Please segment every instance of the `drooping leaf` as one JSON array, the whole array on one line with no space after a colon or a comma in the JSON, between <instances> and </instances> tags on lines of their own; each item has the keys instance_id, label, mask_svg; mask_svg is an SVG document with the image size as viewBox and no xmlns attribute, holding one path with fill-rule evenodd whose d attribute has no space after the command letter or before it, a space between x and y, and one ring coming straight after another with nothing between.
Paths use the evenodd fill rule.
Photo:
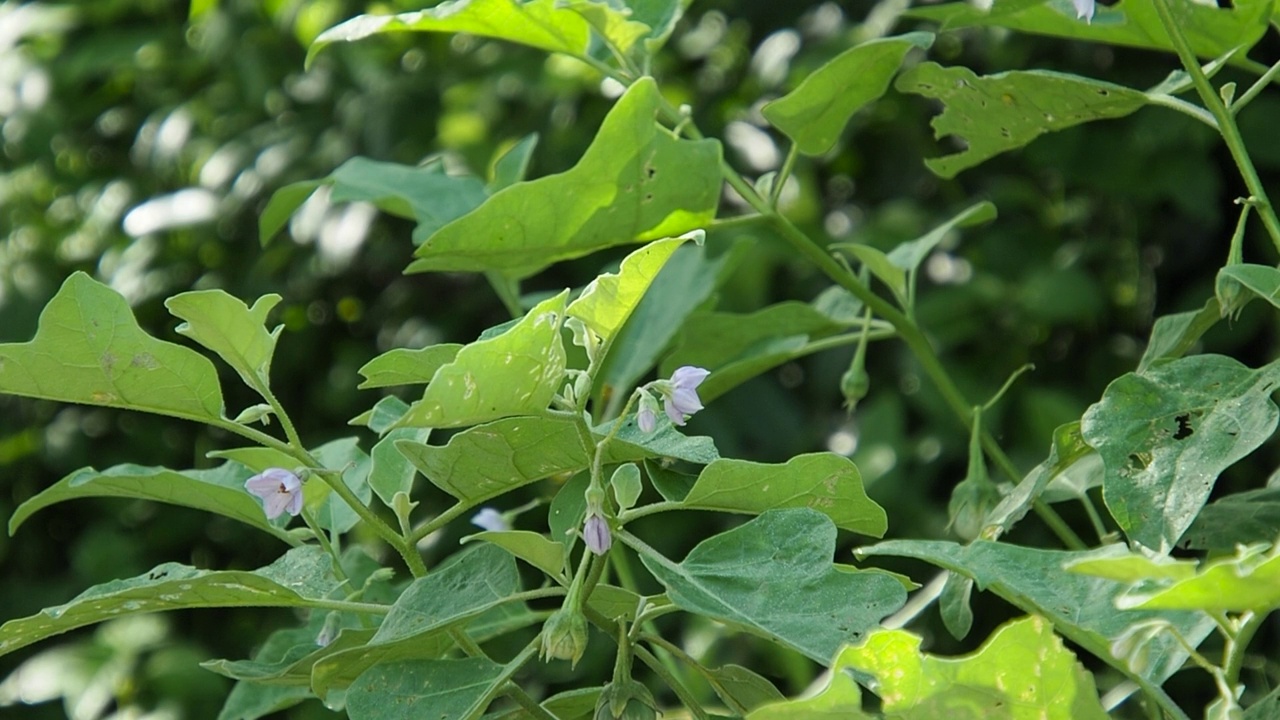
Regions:
<instances>
[{"instance_id":1,"label":"drooping leaf","mask_svg":"<svg viewBox=\"0 0 1280 720\"><path fill-rule=\"evenodd\" d=\"M504 667L486 658L464 658L460 659L416 660L379 664L362 673L347 691L347 711L351 720L418 720L428 716L433 720L471 720L479 717L505 681Z\"/></svg>"},{"instance_id":2,"label":"drooping leaf","mask_svg":"<svg viewBox=\"0 0 1280 720\"><path fill-rule=\"evenodd\" d=\"M455 359L439 368L419 401L414 402L398 422L398 426L442 428L471 425L506 417L541 413L547 408L564 374L566 358L560 335L567 293L561 293L538 304L510 330L492 338L471 343L459 350Z\"/></svg>"},{"instance_id":3,"label":"drooping leaf","mask_svg":"<svg viewBox=\"0 0 1280 720\"><path fill-rule=\"evenodd\" d=\"M1027 613L1038 614L1050 619L1058 633L1106 661L1112 659L1112 643L1126 634L1135 624L1152 621L1165 622L1195 647L1215 628L1212 620L1200 612L1136 610L1120 613L1114 603L1127 587L1125 583L1068 572L1063 567L1073 560L1096 557L1099 551L1073 552L1036 549L979 539L966 546L944 541L892 540L858 550L860 557L884 555L920 559L975 580L979 589L990 591ZM1145 648L1143 661L1126 669L1135 676L1158 685L1180 668L1188 655L1175 638L1165 634L1153 638Z\"/></svg>"},{"instance_id":4,"label":"drooping leaf","mask_svg":"<svg viewBox=\"0 0 1280 720\"><path fill-rule=\"evenodd\" d=\"M607 247L674 236L703 226L714 216L720 192L720 144L714 140L679 140L657 126L655 119L661 99L653 79L645 77L632 85L609 113L595 139L577 165L564 173L517 184L496 193L476 210L444 226L419 247L407 272L442 271L497 271L513 277L526 277L558 261L579 257Z\"/></svg>"},{"instance_id":5,"label":"drooping leaf","mask_svg":"<svg viewBox=\"0 0 1280 720\"><path fill-rule=\"evenodd\" d=\"M1260 446L1275 430L1280 411L1269 397L1280 381L1280 363L1253 370L1226 356L1201 355L1155 363L1142 374L1129 373L1111 382L1101 400L1085 413L1081 427L1083 438L1099 452L1105 465L1104 499L1112 515L1130 538L1162 553L1174 546L1204 505L1220 472Z\"/></svg>"},{"instance_id":6,"label":"drooping leaf","mask_svg":"<svg viewBox=\"0 0 1280 720\"><path fill-rule=\"evenodd\" d=\"M338 583L332 576L332 560L316 546L302 546L291 550L269 566L253 571L208 571L176 563L164 563L146 574L93 586L65 604L48 608L28 617L11 620L0 626L0 656L38 641L83 626L134 614L184 608L268 606L307 606L307 598L321 598Z\"/></svg>"},{"instance_id":7,"label":"drooping leaf","mask_svg":"<svg viewBox=\"0 0 1280 720\"><path fill-rule=\"evenodd\" d=\"M443 446L433 446L405 441L397 443L398 450L433 483L465 504L474 505L518 487L555 474L576 470L588 466L592 455L580 434L576 423L568 419L552 417L513 417L471 428L455 435Z\"/></svg>"},{"instance_id":8,"label":"drooping leaf","mask_svg":"<svg viewBox=\"0 0 1280 720\"><path fill-rule=\"evenodd\" d=\"M1025 32L1106 44L1172 51L1168 35L1153 5L1139 0L1123 0L1112 6L1098 5L1092 22L1077 21L1072 3L1034 0L999 0L987 12L969 3L955 2L936 6L915 8L908 13L913 17L941 22L944 30L981 26L997 26ZM1177 21L1194 51L1203 58L1216 58L1237 47L1242 47L1241 57L1263 36L1272 7L1270 0L1245 0L1222 9L1188 0L1171 0L1170 5Z\"/></svg>"},{"instance_id":9,"label":"drooping leaf","mask_svg":"<svg viewBox=\"0 0 1280 720\"><path fill-rule=\"evenodd\" d=\"M1145 372L1154 361L1162 359L1175 359L1184 356L1206 332L1221 320L1221 311L1216 297L1210 297L1202 309L1163 316L1155 320L1147 347L1136 370L1140 373Z\"/></svg>"},{"instance_id":10,"label":"drooping leaf","mask_svg":"<svg viewBox=\"0 0 1280 720\"><path fill-rule=\"evenodd\" d=\"M22 523L35 512L61 502L88 497L116 497L148 500L183 506L220 514L250 525L291 544L297 543L280 526L266 519L260 502L245 490L244 483L251 473L237 463L227 463L215 469L176 471L161 467L147 467L131 464L117 465L100 472L90 467L82 468L66 476L53 485L22 503L9 520L9 534L14 534Z\"/></svg>"},{"instance_id":11,"label":"drooping leaf","mask_svg":"<svg viewBox=\"0 0 1280 720\"><path fill-rule=\"evenodd\" d=\"M912 48L930 48L934 38L932 33L914 32L900 36L871 40L847 50L808 75L797 88L783 97L765 105L761 111L768 121L795 142L800 151L808 155L822 155L832 149L849 119L859 110L883 95L906 55Z\"/></svg>"},{"instance_id":12,"label":"drooping leaf","mask_svg":"<svg viewBox=\"0 0 1280 720\"><path fill-rule=\"evenodd\" d=\"M269 332L264 327L268 313L281 299L280 295L270 294L260 297L251 308L238 299L220 290L208 290L182 293L167 299L165 305L173 315L185 321L176 328L177 332L191 338L216 353L235 370L249 387L256 389L268 388L270 384L270 366L276 343L283 326L278 326Z\"/></svg>"},{"instance_id":13,"label":"drooping leaf","mask_svg":"<svg viewBox=\"0 0 1280 720\"><path fill-rule=\"evenodd\" d=\"M454 361L458 353L464 346L459 344L445 343L414 350L399 348L391 350L372 359L357 371L366 379L357 388L366 389L392 386L429 383L437 370L441 367Z\"/></svg>"},{"instance_id":14,"label":"drooping leaf","mask_svg":"<svg viewBox=\"0 0 1280 720\"><path fill-rule=\"evenodd\" d=\"M319 660L333 654L366 644L374 633L374 629L342 629L327 646L319 646L316 641L317 630L312 628L290 629L273 632L252 660L212 660L201 663L201 667L226 677L271 686L308 686L312 669Z\"/></svg>"},{"instance_id":15,"label":"drooping leaf","mask_svg":"<svg viewBox=\"0 0 1280 720\"><path fill-rule=\"evenodd\" d=\"M1055 429L1048 458L1031 470L1005 498L998 503L983 520L982 536L987 539L995 539L1010 529L1023 518L1037 500L1044 496L1053 480L1094 450L1081 437L1079 421L1062 425Z\"/></svg>"},{"instance_id":16,"label":"drooping leaf","mask_svg":"<svg viewBox=\"0 0 1280 720\"><path fill-rule=\"evenodd\" d=\"M704 468L683 503L686 507L737 512L758 513L777 508L807 507L825 514L840 528L880 538L887 528L887 517L883 509L867 497L857 467L846 457L828 452L799 455L782 464L771 464L724 458L716 460Z\"/></svg>"},{"instance_id":17,"label":"drooping leaf","mask_svg":"<svg viewBox=\"0 0 1280 720\"><path fill-rule=\"evenodd\" d=\"M679 565L647 548L637 549L646 568L665 586L672 602L680 608L725 622L792 648L825 665L831 662L839 645L856 640L905 602L905 589L895 580L882 574L840 572L831 566L837 529L828 517L812 509L770 510L742 526L707 539L694 548Z\"/></svg>"},{"instance_id":18,"label":"drooping leaf","mask_svg":"<svg viewBox=\"0 0 1280 720\"><path fill-rule=\"evenodd\" d=\"M1201 550L1229 550L1241 545L1272 541L1280 536L1280 488L1270 487L1262 489L1227 495L1203 508L1183 537L1181 546Z\"/></svg>"},{"instance_id":19,"label":"drooping leaf","mask_svg":"<svg viewBox=\"0 0 1280 720\"><path fill-rule=\"evenodd\" d=\"M392 215L418 221L411 238L418 245L439 228L479 206L488 197L483 183L475 177L446 175L442 164L436 163L416 167L355 157L345 162L326 178L296 183L282 188L273 195L259 220L259 240L264 246L281 230L295 211L320 187L331 186L329 202L367 202Z\"/></svg>"},{"instance_id":20,"label":"drooping leaf","mask_svg":"<svg viewBox=\"0 0 1280 720\"><path fill-rule=\"evenodd\" d=\"M216 423L223 415L223 402L215 368L210 360L192 350L148 336L137 324L124 297L80 271L71 275L42 311L34 340L26 343L0 344L0 393L151 412L199 422Z\"/></svg>"},{"instance_id":21,"label":"drooping leaf","mask_svg":"<svg viewBox=\"0 0 1280 720\"><path fill-rule=\"evenodd\" d=\"M949 178L998 154L1026 145L1044 133L1060 130L1088 121L1123 117L1141 108L1148 100L1142 92L1100 81L1048 71L1015 71L980 77L965 67L946 67L926 61L903 73L895 84L898 90L940 100L947 106L931 123L937 137L955 135L963 138L968 145L964 151L943 157L926 160L925 164L938 176Z\"/></svg>"},{"instance_id":22,"label":"drooping leaf","mask_svg":"<svg viewBox=\"0 0 1280 720\"><path fill-rule=\"evenodd\" d=\"M581 320L599 336L604 343L610 343L630 316L656 276L680 245L692 239L700 244L705 234L699 230L677 237L651 243L627 256L622 262L618 273L606 273L593 280L567 308L566 313Z\"/></svg>"}]
</instances>

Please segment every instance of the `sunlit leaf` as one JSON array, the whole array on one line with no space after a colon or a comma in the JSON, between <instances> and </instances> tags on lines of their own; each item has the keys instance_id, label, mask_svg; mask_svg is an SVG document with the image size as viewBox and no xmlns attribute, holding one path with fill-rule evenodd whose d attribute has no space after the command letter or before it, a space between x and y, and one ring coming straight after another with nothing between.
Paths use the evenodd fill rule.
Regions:
<instances>
[{"instance_id":1,"label":"sunlit leaf","mask_svg":"<svg viewBox=\"0 0 1280 720\"><path fill-rule=\"evenodd\" d=\"M372 359L357 371L366 379L357 388L366 389L402 385L429 383L437 370L444 365L453 362L463 345L450 343L434 345L415 350L399 348L391 350Z\"/></svg>"},{"instance_id":2,"label":"sunlit leaf","mask_svg":"<svg viewBox=\"0 0 1280 720\"><path fill-rule=\"evenodd\" d=\"M606 343L610 342L630 316L656 276L679 246L691 239L700 243L704 235L700 230L685 235L652 243L628 255L622 262L618 273L606 273L593 280L567 308L566 313L581 320Z\"/></svg>"},{"instance_id":3,"label":"sunlit leaf","mask_svg":"<svg viewBox=\"0 0 1280 720\"><path fill-rule=\"evenodd\" d=\"M244 489L244 483L250 475L246 468L234 463L227 463L216 469L175 471L160 467L147 467L131 464L117 465L100 472L90 467L82 468L66 476L53 485L22 503L9 520L9 534L13 534L25 520L37 511L65 501L90 497L111 497L141 499L189 507L219 514L250 525L291 544L295 543L284 530L265 518L261 503Z\"/></svg>"},{"instance_id":4,"label":"sunlit leaf","mask_svg":"<svg viewBox=\"0 0 1280 720\"><path fill-rule=\"evenodd\" d=\"M175 329L214 352L236 371L248 386L255 389L267 388L270 384L270 366L282 325L268 332L264 326L269 311L282 300L278 294L263 295L250 308L240 300L220 290L207 290L182 293L167 299L165 305L173 315L185 321Z\"/></svg>"},{"instance_id":5,"label":"sunlit leaf","mask_svg":"<svg viewBox=\"0 0 1280 720\"><path fill-rule=\"evenodd\" d=\"M1170 580L1141 583L1119 599L1120 608L1184 610L1201 610L1211 612L1251 612L1264 614L1280 606L1280 552L1265 545L1241 546L1234 555L1209 561L1196 570L1191 562L1191 575ZM1073 570L1088 571L1073 566Z\"/></svg>"},{"instance_id":6,"label":"sunlit leaf","mask_svg":"<svg viewBox=\"0 0 1280 720\"><path fill-rule=\"evenodd\" d=\"M883 95L906 55L912 48L929 48L934 38L932 33L915 32L896 37L874 39L847 50L808 75L797 88L783 97L765 105L761 111L767 120L795 142L800 151L808 155L822 155L832 149L849 119L859 110Z\"/></svg>"},{"instance_id":7,"label":"sunlit leaf","mask_svg":"<svg viewBox=\"0 0 1280 720\"><path fill-rule=\"evenodd\" d=\"M474 505L518 487L555 474L581 469L590 463L591 453L580 434L577 424L569 419L550 417L513 417L471 428L455 435L442 447L404 441L397 443L398 450L435 485L467 505Z\"/></svg>"},{"instance_id":8,"label":"sunlit leaf","mask_svg":"<svg viewBox=\"0 0 1280 720\"><path fill-rule=\"evenodd\" d=\"M859 556L893 556L920 559L975 580L979 588L997 595L1025 612L1050 618L1057 632L1102 659L1112 659L1111 643L1125 635L1134 624L1150 621L1164 621L1195 647L1215 628L1213 621L1202 613L1146 610L1118 611L1114 602L1128 588L1126 583L1068 572L1063 567L1071 561L1096 557L1099 551L1073 552L1036 549L978 539L967 546L945 541L891 540L858 550ZM1129 671L1158 685L1180 668L1188 656L1182 645L1166 633L1152 639L1144 649L1145 660ZM1119 546L1112 546L1111 552L1123 552Z\"/></svg>"},{"instance_id":9,"label":"sunlit leaf","mask_svg":"<svg viewBox=\"0 0 1280 720\"><path fill-rule=\"evenodd\" d=\"M1014 71L980 77L965 67L946 67L926 61L902 73L895 86L899 91L918 94L942 101L946 107L931 123L937 138L952 135L962 137L968 147L961 152L924 161L931 171L942 177L949 178L998 154L1026 145L1041 135L1093 120L1119 118L1134 112L1148 102L1142 92L1100 81L1049 71Z\"/></svg>"},{"instance_id":10,"label":"sunlit leaf","mask_svg":"<svg viewBox=\"0 0 1280 720\"><path fill-rule=\"evenodd\" d=\"M507 149L494 161L491 173L492 177L487 187L488 191L492 193L524 180L532 157L533 151L539 140L539 133L531 133Z\"/></svg>"},{"instance_id":11,"label":"sunlit leaf","mask_svg":"<svg viewBox=\"0 0 1280 720\"><path fill-rule=\"evenodd\" d=\"M505 531L485 531L462 538L462 542L477 540L491 543L502 548L518 559L522 559L556 579L566 582L565 571L566 550L563 543L551 540L543 535L529 531L515 530Z\"/></svg>"},{"instance_id":12,"label":"sunlit leaf","mask_svg":"<svg viewBox=\"0 0 1280 720\"><path fill-rule=\"evenodd\" d=\"M217 422L223 415L223 402L215 368L210 360L190 349L153 338L141 330L123 296L79 271L71 275L42 311L34 340L26 343L0 344L0 393L152 412L200 422Z\"/></svg>"},{"instance_id":13,"label":"sunlit leaf","mask_svg":"<svg viewBox=\"0 0 1280 720\"><path fill-rule=\"evenodd\" d=\"M734 459L719 459L704 468L683 503L686 507L752 513L758 513L777 508L807 507L825 514L840 528L877 537L882 536L887 528L887 518L884 509L867 497L857 467L846 457L832 453L814 453L793 457L784 464L767 464Z\"/></svg>"},{"instance_id":14,"label":"sunlit leaf","mask_svg":"<svg viewBox=\"0 0 1280 720\"><path fill-rule=\"evenodd\" d=\"M1271 437L1280 418L1280 411L1269 397L1280 381L1280 363L1253 370L1226 356L1200 355L1155 363L1142 374L1129 373L1111 382L1101 400L1085 412L1081 428L1084 439L1098 451L1105 465L1104 499L1112 515L1130 538L1162 553L1174 547L1207 500L1219 474Z\"/></svg>"},{"instance_id":15,"label":"sunlit leaf","mask_svg":"<svg viewBox=\"0 0 1280 720\"><path fill-rule=\"evenodd\" d=\"M567 293L562 293L540 303L511 329L493 338L477 341L460 349L452 362L442 365L436 372L420 400L414 403L398 422L400 426L443 428L476 424L505 417L540 413L546 409L555 393L564 374L566 358L560 335Z\"/></svg>"},{"instance_id":16,"label":"sunlit leaf","mask_svg":"<svg viewBox=\"0 0 1280 720\"><path fill-rule=\"evenodd\" d=\"M839 645L856 640L905 602L906 592L896 580L878 573L852 573L837 571L832 565L837 527L825 515L810 509L771 510L739 527L704 540L679 565L648 549L639 552L644 565L666 588L672 603L685 610L710 617L762 636L796 650L824 665L831 662Z\"/></svg>"},{"instance_id":17,"label":"sunlit leaf","mask_svg":"<svg viewBox=\"0 0 1280 720\"><path fill-rule=\"evenodd\" d=\"M607 247L674 236L705 225L714 215L720 192L720 145L716 140L679 140L654 123L661 98L652 78L643 78L631 86L609 113L590 147L576 166L563 173L513 185L492 195L481 207L443 227L418 248L407 272L438 271L498 271L514 277L528 276L556 262L585 255Z\"/></svg>"},{"instance_id":18,"label":"sunlit leaf","mask_svg":"<svg viewBox=\"0 0 1280 720\"><path fill-rule=\"evenodd\" d=\"M146 574L93 586L65 604L45 609L34 615L9 621L0 626L0 656L35 642L76 628L114 618L143 613L186 608L231 607L306 606L306 599L324 597L337 583L332 574L332 559L316 546L303 546L292 550L272 564L255 571L208 571L176 563L164 563Z\"/></svg>"}]
</instances>

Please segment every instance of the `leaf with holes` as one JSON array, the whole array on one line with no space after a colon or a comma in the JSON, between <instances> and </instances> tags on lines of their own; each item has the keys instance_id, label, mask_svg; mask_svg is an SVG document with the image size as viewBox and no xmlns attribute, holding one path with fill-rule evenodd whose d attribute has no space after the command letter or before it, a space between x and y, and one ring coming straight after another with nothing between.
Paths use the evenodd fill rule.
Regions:
<instances>
[{"instance_id":1,"label":"leaf with holes","mask_svg":"<svg viewBox=\"0 0 1280 720\"><path fill-rule=\"evenodd\" d=\"M118 293L79 271L69 277L41 313L35 337L31 342L0 344L0 393L150 412L217 425L223 416L223 398L213 363L193 350L148 336L137 324L126 300Z\"/></svg>"},{"instance_id":2,"label":"leaf with holes","mask_svg":"<svg viewBox=\"0 0 1280 720\"><path fill-rule=\"evenodd\" d=\"M771 510L741 526L709 538L695 547L680 564L674 563L647 546L635 547L647 569L665 586L672 602L681 609L713 618L785 645L824 665L830 663L840 645L860 637L905 602L905 590L898 581L882 573L837 571L832 564L837 529L828 517L813 509Z\"/></svg>"},{"instance_id":3,"label":"leaf with holes","mask_svg":"<svg viewBox=\"0 0 1280 720\"><path fill-rule=\"evenodd\" d=\"M900 36L871 40L845 51L808 75L797 88L783 97L768 103L761 109L765 119L794 141L800 151L808 155L822 155L832 149L849 119L859 110L883 95L906 55L913 48L930 48L934 38L932 33L914 32Z\"/></svg>"},{"instance_id":4,"label":"leaf with holes","mask_svg":"<svg viewBox=\"0 0 1280 720\"><path fill-rule=\"evenodd\" d=\"M439 368L454 361L458 353L464 346L459 344L447 343L414 350L399 348L391 350L372 359L357 371L366 379L357 388L367 389L401 385L428 384Z\"/></svg>"},{"instance_id":5,"label":"leaf with holes","mask_svg":"<svg viewBox=\"0 0 1280 720\"><path fill-rule=\"evenodd\" d=\"M1274 433L1280 413L1270 396L1280 381L1280 363L1273 363L1255 371L1224 355L1202 355L1157 362L1142 373L1129 373L1111 382L1100 401L1089 408L1082 420L1082 437L1101 454L1105 467L1104 499L1113 517L1131 539L1163 553L1171 549L1188 529L1207 500L1219 473L1258 447Z\"/></svg>"},{"instance_id":6,"label":"leaf with holes","mask_svg":"<svg viewBox=\"0 0 1280 720\"><path fill-rule=\"evenodd\" d=\"M419 247L406 272L443 271L492 271L523 278L559 261L579 257L604 248L679 235L707 224L714 216L721 188L720 169L721 148L717 140L680 140L655 124L661 98L652 78L644 78L633 84L614 106L579 163L563 173L516 184L494 194L476 210L444 226Z\"/></svg>"},{"instance_id":7,"label":"leaf with holes","mask_svg":"<svg viewBox=\"0 0 1280 720\"><path fill-rule=\"evenodd\" d=\"M926 61L903 73L896 83L897 90L941 100L946 109L931 122L937 138L953 135L963 138L968 147L961 152L924 162L938 176L949 178L998 154L1024 146L1043 134L1095 120L1123 117L1143 107L1148 101L1142 92L1100 81L1049 71L1015 71L980 77L964 67L946 67Z\"/></svg>"},{"instance_id":8,"label":"leaf with holes","mask_svg":"<svg viewBox=\"0 0 1280 720\"><path fill-rule=\"evenodd\" d=\"M758 513L777 508L807 507L825 514L840 528L881 538L887 528L887 518L883 508L867 497L857 467L846 457L832 453L813 453L794 457L784 464L767 464L734 459L718 459L703 469L695 484L683 501L683 505L690 508Z\"/></svg>"}]
</instances>

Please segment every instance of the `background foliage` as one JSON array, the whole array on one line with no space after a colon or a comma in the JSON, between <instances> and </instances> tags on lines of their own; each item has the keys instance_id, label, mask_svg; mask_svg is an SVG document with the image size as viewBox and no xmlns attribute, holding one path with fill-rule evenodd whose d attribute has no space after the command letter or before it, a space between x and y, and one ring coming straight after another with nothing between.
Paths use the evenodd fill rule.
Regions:
<instances>
[{"instance_id":1,"label":"background foliage","mask_svg":"<svg viewBox=\"0 0 1280 720\"><path fill-rule=\"evenodd\" d=\"M373 391L356 391L357 368L386 349L468 341L509 316L481 275L400 275L412 252L412 224L360 205L309 203L276 242L260 248L256 226L268 196L290 182L323 177L353 155L414 165L428 156L486 176L496 156L536 132L530 175L558 173L576 162L612 103L597 76L582 66L532 49L468 37L408 35L332 47L303 70L307 46L324 28L374 6L340 0L225 0L189 23L185 4L155 0L0 3L0 343L31 338L38 313L71 271L86 270L123 292L146 329L178 341L162 299L185 289L220 288L242 299L277 291L285 334L274 364L275 390L308 439L327 441L370 405ZM801 158L784 200L789 216L813 236L890 248L931 228L980 198L994 202L1001 218L927 260L917 313L968 398L988 397L1024 362L1037 366L984 421L1021 469L1043 460L1054 427L1082 416L1113 378L1136 366L1155 316L1194 308L1213 292L1213 270L1224 262L1242 188L1226 151L1209 130L1180 115L1153 110L1050 135L946 181L919 162L955 149L932 138L933 102L893 92L860 116L819 163ZM791 362L722 396L690 422L691 432L713 435L723 456L776 463L819 448L850 454L890 518L889 537L946 538L950 490L965 473L966 437L902 345L872 345L870 396L847 416L838 387L851 347ZM758 3L709 0L692 4L654 70L670 98L690 103L704 132L727 139L728 160L751 176L778 168L783 153L761 117L759 99L779 96L854 41L885 33L905 3ZM89 628L0 659L0 677L36 657L59 668L53 687L0 684L0 701L61 698L65 702L13 709L24 717L96 717L112 709L164 712L156 717L206 717L230 689L229 681L195 666L207 657L246 657L259 641L265 620L287 620L287 611L225 609L155 616ZM87 500L34 516L14 538L0 533L0 606L4 620L60 603L91 584L139 574L167 560L226 569L262 567L279 554L252 529L195 511L122 500ZM121 463L209 468L206 451L228 446L231 438L195 424L0 395L0 516L76 468ZM1169 55L977 28L940 35L929 57L984 73L1033 68L1075 72L1135 87L1153 86L1175 65ZM749 312L782 299L809 301L829 282L763 230L743 227L732 273L709 300L718 311ZM1204 347L1258 366L1275 357L1275 315L1257 303L1206 336ZM719 644L720 660L757 667L791 696L811 682L816 666L798 654L733 641ZM1280 96L1272 92L1240 118L1247 143L1269 187L1280 177ZM1017 611L995 600L981 603L966 645L935 628L931 653L968 651ZM663 532L663 551L677 558L727 520L690 514ZM1258 484L1277 464L1268 446L1227 472L1214 497ZM601 270L595 257L560 265L532 281L533 289L579 286ZM1033 520L1017 528L1016 542L1043 545L1048 533ZM1200 705L1213 689L1196 678L1177 691ZM712 626L695 623L679 630L691 642L710 642ZM609 657L588 655L582 667L606 680ZM312 702L288 711L293 718L332 716ZM1280 54L1274 35L1255 50L1263 58ZM457 536L438 537L433 553L450 554ZM1268 257L1263 247L1245 247L1245 257ZM929 24L903 19L894 32ZM402 0L377 7L412 9Z\"/></svg>"}]
</instances>

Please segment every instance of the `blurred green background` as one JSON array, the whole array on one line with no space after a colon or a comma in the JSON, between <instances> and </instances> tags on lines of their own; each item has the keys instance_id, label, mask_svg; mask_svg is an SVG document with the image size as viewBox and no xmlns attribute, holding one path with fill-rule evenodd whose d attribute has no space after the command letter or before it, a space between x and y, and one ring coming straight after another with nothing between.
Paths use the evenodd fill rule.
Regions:
<instances>
[{"instance_id":1,"label":"blurred green background","mask_svg":"<svg viewBox=\"0 0 1280 720\"><path fill-rule=\"evenodd\" d=\"M354 390L360 365L389 348L468 341L507 315L483 277L454 274L401 276L412 251L409 224L359 205L308 204L267 249L257 242L257 216L273 191L290 182L321 177L352 155L411 164L439 156L450 170L486 176L494 157L531 132L539 135L530 174L558 173L577 161L609 106L597 75L570 60L471 37L405 35L331 48L304 72L306 44L325 28L360 11L417 9L422 3L333 0L224 0L190 23L187 3L155 0L9 1L0 11L0 343L30 340L40 309L70 272L85 269L127 296L145 330L180 343L162 299L187 289L218 287L248 301L270 291L285 297L274 318L286 326L274 364L275 389L309 443L353 434L345 422L377 401L377 392ZM945 182L929 174L920 161L954 147L931 137L932 104L893 92L857 118L830 157L799 162L787 212L817 238L890 246L916 236L979 198L995 202L1001 218L944 247L928 261L917 315L970 399L982 403L1024 362L1036 364L986 421L1023 469L1044 458L1054 426L1078 418L1112 378L1135 367L1154 316L1202 305L1226 253L1241 184L1226 152L1208 130L1177 114L1153 110L1052 135ZM722 455L772 461L821 448L851 453L889 517L892 537L946 537L949 489L963 476L967 438L900 346L884 342L870 351L871 393L851 418L841 409L838 382L853 349L836 350L779 368L718 399L689 429L714 436ZM219 610L170 614L84 629L0 660L0 716L28 718L212 718L232 684L196 666L201 659L248 657L266 628L295 622L283 611ZM703 132L727 139L726 156L749 177L777 168L787 148L762 122L758 107L858 39L917 27L893 21L904 3L698 1L681 22L654 70L670 99L691 104ZM0 622L63 602L93 583L139 574L166 560L213 568L254 568L273 560L284 548L226 519L145 503L103 499L62 505L34 516L12 538L0 532ZM206 451L235 445L233 437L180 421L0 396L0 516L76 468L129 462L182 468L210 466ZM1141 88L1157 83L1176 65L1172 56L981 30L941 35L930 57L983 72L1035 68L1075 72ZM784 299L812 300L829 283L766 234L713 235L713 247L746 240L750 247L716 294L718 309L745 313ZM1256 304L1206 338L1205 345L1255 365L1275 357L1275 315ZM802 690L816 668L737 636L712 647L711 657L752 665L790 694ZM1265 183L1280 189L1280 93L1258 99L1240 121ZM528 291L582 285L618 253L560 265L526 284ZM1014 610L980 596L975 630L964 645L929 627L938 653L970 648ZM1273 449L1232 470L1217 492L1259 486L1276 464ZM688 516L688 525L664 526L662 548L679 557L708 531L704 517ZM227 372L223 386L232 415L253 400ZM711 626L667 626L702 648L717 639ZM1276 262L1257 232L1246 244L1245 261ZM1053 542L1031 519L1013 538L1033 545ZM312 701L287 712L290 718L334 717ZM585 665L587 676L607 676L609 657L602 655ZM1275 58L1280 44L1270 38L1253 55Z\"/></svg>"}]
</instances>

